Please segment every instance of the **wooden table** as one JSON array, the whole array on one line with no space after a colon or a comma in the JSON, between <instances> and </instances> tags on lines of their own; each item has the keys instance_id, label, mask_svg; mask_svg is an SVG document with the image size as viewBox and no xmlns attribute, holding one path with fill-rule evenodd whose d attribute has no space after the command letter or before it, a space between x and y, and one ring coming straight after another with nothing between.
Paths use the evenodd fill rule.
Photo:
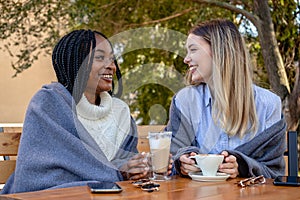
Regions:
<instances>
[{"instance_id":1,"label":"wooden table","mask_svg":"<svg viewBox=\"0 0 300 200\"><path fill-rule=\"evenodd\" d=\"M175 177L172 180L164 182L160 182L160 191L157 191L150 193L143 191L139 188L134 187L130 181L119 182L119 184L123 189L122 193L114 194L91 194L86 186L41 191L4 195L0 196L0 200L5 199L23 199L38 200L58 199L71 200L78 199L82 200L113 199L134 199L138 200L151 199L163 200L172 199L178 200L182 199L186 200L191 199L218 200L236 200L240 199L243 200L247 199L264 200L293 200L300 199L300 187L274 186L272 179L268 179L266 184L259 185L243 188L236 185L237 179L228 179L227 181L219 182L198 182L187 178Z\"/></svg>"}]
</instances>

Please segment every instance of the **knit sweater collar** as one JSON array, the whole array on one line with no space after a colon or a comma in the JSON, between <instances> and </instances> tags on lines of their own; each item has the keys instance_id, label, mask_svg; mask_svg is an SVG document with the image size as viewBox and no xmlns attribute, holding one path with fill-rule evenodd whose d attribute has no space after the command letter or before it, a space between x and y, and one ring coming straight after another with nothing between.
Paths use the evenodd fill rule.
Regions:
<instances>
[{"instance_id":1,"label":"knit sweater collar","mask_svg":"<svg viewBox=\"0 0 300 200\"><path fill-rule=\"evenodd\" d=\"M76 107L78 115L79 115L83 118L91 120L97 120L102 118L108 115L111 110L112 106L112 98L109 94L108 92L101 92L100 94L101 102L99 106L92 104L88 101L85 95L83 94L81 99L77 105Z\"/></svg>"}]
</instances>

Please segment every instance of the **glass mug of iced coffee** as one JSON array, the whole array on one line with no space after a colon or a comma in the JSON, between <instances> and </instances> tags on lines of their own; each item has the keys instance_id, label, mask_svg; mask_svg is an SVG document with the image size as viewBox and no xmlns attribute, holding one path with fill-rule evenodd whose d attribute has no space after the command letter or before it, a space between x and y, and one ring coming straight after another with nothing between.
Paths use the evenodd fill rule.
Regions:
<instances>
[{"instance_id":1,"label":"glass mug of iced coffee","mask_svg":"<svg viewBox=\"0 0 300 200\"><path fill-rule=\"evenodd\" d=\"M150 178L151 180L160 181L169 180L170 178L168 175L168 169L170 157L170 146L171 142L172 132L149 132L148 136L150 148L150 169L152 172L152 174Z\"/></svg>"}]
</instances>

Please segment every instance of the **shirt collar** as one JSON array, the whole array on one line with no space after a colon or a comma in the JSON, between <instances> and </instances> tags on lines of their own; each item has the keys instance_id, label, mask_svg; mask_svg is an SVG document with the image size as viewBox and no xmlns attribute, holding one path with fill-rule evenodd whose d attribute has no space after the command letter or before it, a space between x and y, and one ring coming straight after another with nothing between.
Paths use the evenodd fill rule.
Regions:
<instances>
[{"instance_id":1,"label":"shirt collar","mask_svg":"<svg viewBox=\"0 0 300 200\"><path fill-rule=\"evenodd\" d=\"M211 104L212 99L211 94L211 93L207 84L204 84L202 88L203 90L204 102L206 107L210 106Z\"/></svg>"}]
</instances>

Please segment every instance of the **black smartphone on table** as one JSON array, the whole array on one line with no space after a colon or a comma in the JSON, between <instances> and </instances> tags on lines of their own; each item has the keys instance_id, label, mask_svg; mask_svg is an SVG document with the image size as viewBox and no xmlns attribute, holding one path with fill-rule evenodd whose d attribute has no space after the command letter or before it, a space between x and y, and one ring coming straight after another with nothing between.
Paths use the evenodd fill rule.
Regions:
<instances>
[{"instance_id":1,"label":"black smartphone on table","mask_svg":"<svg viewBox=\"0 0 300 200\"><path fill-rule=\"evenodd\" d=\"M87 185L92 193L118 193L122 192L122 189L117 183L113 182L90 182L92 183L87 183Z\"/></svg>"},{"instance_id":2,"label":"black smartphone on table","mask_svg":"<svg viewBox=\"0 0 300 200\"><path fill-rule=\"evenodd\" d=\"M300 186L300 177L298 176L279 176L275 178L273 183L274 185L287 186Z\"/></svg>"}]
</instances>

